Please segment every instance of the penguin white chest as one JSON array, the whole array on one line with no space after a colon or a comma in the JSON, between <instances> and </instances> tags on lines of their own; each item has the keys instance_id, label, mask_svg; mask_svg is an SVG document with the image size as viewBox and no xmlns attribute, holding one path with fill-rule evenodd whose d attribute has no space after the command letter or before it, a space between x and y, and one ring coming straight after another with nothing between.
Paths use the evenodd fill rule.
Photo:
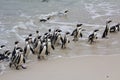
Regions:
<instances>
[{"instance_id":1,"label":"penguin white chest","mask_svg":"<svg viewBox=\"0 0 120 80\"><path fill-rule=\"evenodd\" d=\"M48 51L48 53L51 49L51 42L48 42L48 47L47 45Z\"/></svg>"},{"instance_id":2,"label":"penguin white chest","mask_svg":"<svg viewBox=\"0 0 120 80\"><path fill-rule=\"evenodd\" d=\"M30 52L30 45L27 45L27 49L26 54L27 56Z\"/></svg>"},{"instance_id":3,"label":"penguin white chest","mask_svg":"<svg viewBox=\"0 0 120 80\"><path fill-rule=\"evenodd\" d=\"M45 56L46 54L45 55L46 51L46 46L44 46L42 52L41 51L41 56Z\"/></svg>"},{"instance_id":4,"label":"penguin white chest","mask_svg":"<svg viewBox=\"0 0 120 80\"><path fill-rule=\"evenodd\" d=\"M21 53L20 58L20 60L19 65L23 64L23 55Z\"/></svg>"}]
</instances>

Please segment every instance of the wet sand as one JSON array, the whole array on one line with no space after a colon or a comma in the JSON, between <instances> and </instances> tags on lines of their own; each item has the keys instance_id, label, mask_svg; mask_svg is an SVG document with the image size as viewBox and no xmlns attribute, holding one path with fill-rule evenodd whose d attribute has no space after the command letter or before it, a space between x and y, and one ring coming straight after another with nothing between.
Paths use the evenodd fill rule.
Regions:
<instances>
[{"instance_id":1,"label":"wet sand","mask_svg":"<svg viewBox=\"0 0 120 80\"><path fill-rule=\"evenodd\" d=\"M120 55L107 55L105 56L83 56L76 58L62 58L54 60L38 61L37 62L33 64L28 66L26 70L9 70L11 71L7 73L1 76L0 75L0 80L36 80L34 79L39 80L119 80L120 78L119 73L120 75L120 69L119 71L120 65Z\"/></svg>"}]
</instances>

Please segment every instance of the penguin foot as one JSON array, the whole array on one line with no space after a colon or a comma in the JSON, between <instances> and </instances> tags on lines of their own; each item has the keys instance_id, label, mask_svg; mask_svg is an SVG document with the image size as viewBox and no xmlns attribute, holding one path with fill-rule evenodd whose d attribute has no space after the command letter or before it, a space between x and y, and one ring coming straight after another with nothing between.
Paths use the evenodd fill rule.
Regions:
<instances>
[{"instance_id":1,"label":"penguin foot","mask_svg":"<svg viewBox=\"0 0 120 80\"><path fill-rule=\"evenodd\" d=\"M21 65L21 66L23 69L27 69L27 68Z\"/></svg>"}]
</instances>

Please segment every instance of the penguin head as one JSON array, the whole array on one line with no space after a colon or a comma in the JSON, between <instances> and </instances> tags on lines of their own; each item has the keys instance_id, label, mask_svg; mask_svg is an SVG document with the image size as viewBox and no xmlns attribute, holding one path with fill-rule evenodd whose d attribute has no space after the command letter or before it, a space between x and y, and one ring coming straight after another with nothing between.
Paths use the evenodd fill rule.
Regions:
<instances>
[{"instance_id":1,"label":"penguin head","mask_svg":"<svg viewBox=\"0 0 120 80\"><path fill-rule=\"evenodd\" d=\"M20 41L15 41L15 45L17 45L19 42Z\"/></svg>"},{"instance_id":2,"label":"penguin head","mask_svg":"<svg viewBox=\"0 0 120 80\"><path fill-rule=\"evenodd\" d=\"M66 35L70 34L70 32L66 32Z\"/></svg>"},{"instance_id":3,"label":"penguin head","mask_svg":"<svg viewBox=\"0 0 120 80\"><path fill-rule=\"evenodd\" d=\"M64 13L68 13L70 11L66 10L65 9Z\"/></svg>"},{"instance_id":4,"label":"penguin head","mask_svg":"<svg viewBox=\"0 0 120 80\"><path fill-rule=\"evenodd\" d=\"M96 29L95 28L94 32L98 32L100 30Z\"/></svg>"},{"instance_id":5,"label":"penguin head","mask_svg":"<svg viewBox=\"0 0 120 80\"><path fill-rule=\"evenodd\" d=\"M26 38L25 41L26 44L28 44L29 40L29 38Z\"/></svg>"},{"instance_id":6,"label":"penguin head","mask_svg":"<svg viewBox=\"0 0 120 80\"><path fill-rule=\"evenodd\" d=\"M47 30L50 32L51 32L51 29Z\"/></svg>"},{"instance_id":7,"label":"penguin head","mask_svg":"<svg viewBox=\"0 0 120 80\"><path fill-rule=\"evenodd\" d=\"M37 29L36 33L38 34L39 32Z\"/></svg>"},{"instance_id":8,"label":"penguin head","mask_svg":"<svg viewBox=\"0 0 120 80\"><path fill-rule=\"evenodd\" d=\"M106 24L108 24L112 22L112 20L108 20L107 22L106 20Z\"/></svg>"},{"instance_id":9,"label":"penguin head","mask_svg":"<svg viewBox=\"0 0 120 80\"><path fill-rule=\"evenodd\" d=\"M38 36L38 39L41 39L41 36Z\"/></svg>"},{"instance_id":10,"label":"penguin head","mask_svg":"<svg viewBox=\"0 0 120 80\"><path fill-rule=\"evenodd\" d=\"M4 48L5 46L6 45L1 45L0 48Z\"/></svg>"},{"instance_id":11,"label":"penguin head","mask_svg":"<svg viewBox=\"0 0 120 80\"><path fill-rule=\"evenodd\" d=\"M29 34L29 37L32 37L32 34Z\"/></svg>"},{"instance_id":12,"label":"penguin head","mask_svg":"<svg viewBox=\"0 0 120 80\"><path fill-rule=\"evenodd\" d=\"M79 27L83 25L84 24L77 24L77 27Z\"/></svg>"}]
</instances>

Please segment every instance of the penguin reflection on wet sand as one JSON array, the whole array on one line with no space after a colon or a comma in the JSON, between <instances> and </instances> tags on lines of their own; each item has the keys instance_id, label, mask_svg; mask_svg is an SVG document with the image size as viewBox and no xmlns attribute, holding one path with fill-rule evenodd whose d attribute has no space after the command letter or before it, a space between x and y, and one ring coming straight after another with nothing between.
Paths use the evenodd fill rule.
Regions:
<instances>
[{"instance_id":1,"label":"penguin reflection on wet sand","mask_svg":"<svg viewBox=\"0 0 120 80\"><path fill-rule=\"evenodd\" d=\"M109 23L113 22L110 20L106 22L106 26L102 36L102 38L107 38L107 37L109 30L109 25L108 27Z\"/></svg>"},{"instance_id":2,"label":"penguin reflection on wet sand","mask_svg":"<svg viewBox=\"0 0 120 80\"><path fill-rule=\"evenodd\" d=\"M61 36L61 39L62 43L61 48L64 49L66 48L68 43L70 43L70 39L69 41L68 36L70 33L71 32L66 32L63 39Z\"/></svg>"},{"instance_id":3,"label":"penguin reflection on wet sand","mask_svg":"<svg viewBox=\"0 0 120 80\"><path fill-rule=\"evenodd\" d=\"M120 23L117 24L117 25L110 27L110 33L118 32L120 29L119 30Z\"/></svg>"},{"instance_id":4,"label":"penguin reflection on wet sand","mask_svg":"<svg viewBox=\"0 0 120 80\"><path fill-rule=\"evenodd\" d=\"M90 34L88 38L88 43L89 41L91 45L94 41L95 42L96 39L98 39L97 34L97 32L100 30L97 29L95 30L94 30L92 34Z\"/></svg>"},{"instance_id":5,"label":"penguin reflection on wet sand","mask_svg":"<svg viewBox=\"0 0 120 80\"><path fill-rule=\"evenodd\" d=\"M82 24L77 24L77 28L74 30L73 31L71 35L71 36L75 36L74 37L73 41L78 41L79 37L81 37L82 39L83 36L81 32L82 31L83 31L85 30L81 28Z\"/></svg>"}]
</instances>

